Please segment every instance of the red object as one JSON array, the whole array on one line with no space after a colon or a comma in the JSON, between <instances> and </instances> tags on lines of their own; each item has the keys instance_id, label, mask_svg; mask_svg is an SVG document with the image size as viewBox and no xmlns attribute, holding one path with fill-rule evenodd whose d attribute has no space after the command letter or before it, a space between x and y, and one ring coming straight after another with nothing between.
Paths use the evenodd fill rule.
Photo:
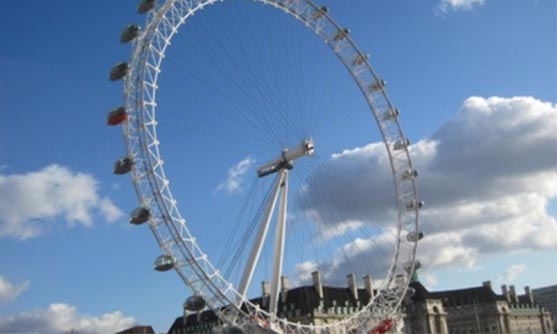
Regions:
<instances>
[{"instance_id":1,"label":"red object","mask_svg":"<svg viewBox=\"0 0 557 334\"><path fill-rule=\"evenodd\" d=\"M126 111L121 109L117 109L111 112L110 112L107 118L107 124L111 126L119 125L120 124L128 119L128 115Z\"/></svg>"},{"instance_id":2,"label":"red object","mask_svg":"<svg viewBox=\"0 0 557 334\"><path fill-rule=\"evenodd\" d=\"M369 334L382 334L386 333L391 330L394 326L393 320L391 319L385 319L379 324L370 331Z\"/></svg>"}]
</instances>

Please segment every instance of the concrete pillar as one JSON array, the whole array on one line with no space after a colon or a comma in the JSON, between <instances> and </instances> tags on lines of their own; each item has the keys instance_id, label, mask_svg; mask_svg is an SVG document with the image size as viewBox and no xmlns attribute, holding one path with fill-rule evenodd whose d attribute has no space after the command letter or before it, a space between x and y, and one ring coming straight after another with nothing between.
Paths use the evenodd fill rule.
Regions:
<instances>
[{"instance_id":1,"label":"concrete pillar","mask_svg":"<svg viewBox=\"0 0 557 334\"><path fill-rule=\"evenodd\" d=\"M290 282L287 276L281 276L281 289L280 296L282 303L286 303L287 297L287 293L290 288Z\"/></svg>"},{"instance_id":2,"label":"concrete pillar","mask_svg":"<svg viewBox=\"0 0 557 334\"><path fill-rule=\"evenodd\" d=\"M358 290L356 284L355 276L352 272L351 274L347 275L347 278L348 286L355 300L358 300Z\"/></svg>"},{"instance_id":3,"label":"concrete pillar","mask_svg":"<svg viewBox=\"0 0 557 334\"><path fill-rule=\"evenodd\" d=\"M323 288L320 273L319 271L315 271L313 272L312 273L313 287L314 287L320 299L323 299L324 295L323 294Z\"/></svg>"},{"instance_id":4,"label":"concrete pillar","mask_svg":"<svg viewBox=\"0 0 557 334\"><path fill-rule=\"evenodd\" d=\"M366 290L371 297L372 299L374 296L373 285L371 276L369 275L367 275L363 277L364 282L364 286Z\"/></svg>"}]
</instances>

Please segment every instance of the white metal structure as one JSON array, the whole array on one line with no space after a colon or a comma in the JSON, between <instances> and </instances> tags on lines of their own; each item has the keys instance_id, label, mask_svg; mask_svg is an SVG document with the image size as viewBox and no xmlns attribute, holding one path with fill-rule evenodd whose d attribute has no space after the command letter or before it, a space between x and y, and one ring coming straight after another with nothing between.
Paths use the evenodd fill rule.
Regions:
<instances>
[{"instance_id":1,"label":"white metal structure","mask_svg":"<svg viewBox=\"0 0 557 334\"><path fill-rule=\"evenodd\" d=\"M396 196L397 221L392 224L396 234L396 243L384 281L368 305L352 315L335 324L317 325L304 325L276 317L276 308L284 253L285 223L287 212L289 170L293 161L313 153L314 143L310 140L304 141L301 146L286 150L276 159L260 167L257 174L261 177L275 173L275 183L253 246L239 286L231 284L213 264L190 231L178 208L164 170L157 133L157 83L166 51L179 28L196 12L207 9L218 0L168 0L156 5L148 14L145 27L133 42L133 52L125 80L125 104L129 117L124 127L128 157L133 159L132 179L142 208L149 209L149 225L163 252L175 261L174 269L197 297L201 296L227 325L247 328L256 320L268 324L268 330L280 333L319 333L325 329L331 333L366 332L384 319L394 317L405 293L409 278L408 271L413 270L417 245L419 200L416 189L416 173L409 156L408 143L399 124L398 113L387 96L384 83L375 73L368 60L368 56L357 47L349 35L349 31L340 27L329 15L326 10L309 0L254 0L274 7L298 20L325 42L347 69L360 89L376 121L388 154ZM275 250L271 289L271 304L269 313L248 300L247 292L277 201L279 206L275 237ZM317 142L314 150L320 150Z\"/></svg>"}]
</instances>

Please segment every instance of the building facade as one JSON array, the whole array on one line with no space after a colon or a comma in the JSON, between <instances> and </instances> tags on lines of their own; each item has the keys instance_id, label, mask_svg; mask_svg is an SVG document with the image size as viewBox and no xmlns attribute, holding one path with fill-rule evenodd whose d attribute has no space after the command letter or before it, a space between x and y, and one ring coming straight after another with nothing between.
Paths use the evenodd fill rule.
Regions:
<instances>
[{"instance_id":1,"label":"building facade","mask_svg":"<svg viewBox=\"0 0 557 334\"><path fill-rule=\"evenodd\" d=\"M551 313L553 326L554 334L557 334L557 284L552 286L544 287L531 290L534 298L534 299L539 305L543 307Z\"/></svg>"},{"instance_id":2,"label":"building facade","mask_svg":"<svg viewBox=\"0 0 557 334\"><path fill-rule=\"evenodd\" d=\"M550 313L536 302L530 289L526 286L524 295L517 295L516 291L514 286L502 286L502 294L496 294L492 289L490 282L484 282L481 286L454 290L432 292L426 291L421 294L425 294L427 303L432 304L439 301L443 306L437 308L446 318L448 333L453 334L553 334L553 324ZM407 326L415 334L421 333L422 328ZM425 289L418 281L411 286L421 285L420 289ZM418 304L423 303L419 298L413 302ZM436 331L428 329L428 334ZM417 293L413 300L420 295Z\"/></svg>"},{"instance_id":3,"label":"building facade","mask_svg":"<svg viewBox=\"0 0 557 334\"><path fill-rule=\"evenodd\" d=\"M514 286L502 286L502 294L498 294L493 291L490 282L484 282L481 286L463 289L429 292L418 280L409 284L414 292L413 296L405 299L402 307L405 326L404 332L408 334L554 334L553 322L550 313L536 302L530 289L526 287L524 295L517 295ZM376 292L369 276L364 277L363 288L358 288L354 275L347 275L347 287L322 286L319 272L312 273L313 285L291 288L287 278L282 279L282 289L278 305L278 316L304 324L323 324L335 322L362 309L366 305ZM184 307L184 314L175 320L168 332L170 334L212 334L214 327L219 325L219 318L211 310L198 313L190 313ZM251 300L262 309L268 309L269 297L269 283L262 282L262 297Z\"/></svg>"}]
</instances>

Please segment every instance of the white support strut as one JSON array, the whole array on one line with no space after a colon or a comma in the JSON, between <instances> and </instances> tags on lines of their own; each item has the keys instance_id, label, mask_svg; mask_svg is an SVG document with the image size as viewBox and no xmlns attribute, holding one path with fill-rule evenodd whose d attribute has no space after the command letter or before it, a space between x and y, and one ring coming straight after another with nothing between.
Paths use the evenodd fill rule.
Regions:
<instances>
[{"instance_id":1,"label":"white support strut","mask_svg":"<svg viewBox=\"0 0 557 334\"><path fill-rule=\"evenodd\" d=\"M268 232L269 227L275 208L279 193L282 189L282 195L279 215L276 229L275 244L275 255L273 269L271 289L271 307L276 310L278 295L280 277L282 272L282 266L284 254L285 224L286 219L288 182L288 170L292 168L293 159L294 160L307 155L312 155L314 151L313 141L310 139L306 139L297 147L290 149L284 149L279 157L265 164L257 169L258 176L263 177L278 172L278 174L267 205L264 212L262 223L259 228L241 279L238 291L240 296L236 302L236 306L240 307L245 298L259 260L260 255Z\"/></svg>"},{"instance_id":2,"label":"white support strut","mask_svg":"<svg viewBox=\"0 0 557 334\"><path fill-rule=\"evenodd\" d=\"M237 306L240 307L242 303L242 298L245 298L249 286L259 259L264 241L266 237L272 216L277 200L281 184L283 183L284 174L280 173L277 177L271 193L270 199L265 209L262 223L259 228L257 235L241 279L238 291L241 297L237 302Z\"/></svg>"},{"instance_id":3,"label":"white support strut","mask_svg":"<svg viewBox=\"0 0 557 334\"><path fill-rule=\"evenodd\" d=\"M277 222L275 238L274 258L273 269L271 284L271 289L269 311L272 315L276 315L280 290L280 280L282 272L284 254L286 227L288 191L288 169L282 169L281 172L283 176L283 181L281 185L281 198Z\"/></svg>"}]
</instances>

